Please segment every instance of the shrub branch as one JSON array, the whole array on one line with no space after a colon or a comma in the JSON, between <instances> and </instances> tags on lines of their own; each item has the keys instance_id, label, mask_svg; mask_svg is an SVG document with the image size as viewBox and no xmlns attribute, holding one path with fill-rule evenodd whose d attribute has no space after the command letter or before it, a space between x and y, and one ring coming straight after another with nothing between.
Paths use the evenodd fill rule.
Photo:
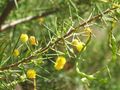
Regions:
<instances>
[{"instance_id":1,"label":"shrub branch","mask_svg":"<svg viewBox=\"0 0 120 90\"><path fill-rule=\"evenodd\" d=\"M47 11L41 14L33 16L29 16L21 19L16 20L8 24L2 25L1 28L0 32L2 32L8 30L8 28L14 27L15 26L19 24L20 24L31 21L32 20L40 18L45 17L54 13L58 12L59 10L59 8L55 8L53 9L49 10L51 11Z\"/></svg>"},{"instance_id":2,"label":"shrub branch","mask_svg":"<svg viewBox=\"0 0 120 90\"><path fill-rule=\"evenodd\" d=\"M101 13L93 17L92 17L88 20L87 21L80 24L76 27L74 28L70 28L69 32L68 32L63 36L59 38L58 37L54 43L51 43L45 47L41 48L43 49L39 49L33 53L35 53L35 54L28 57L18 62L12 64L5 67L1 67L0 70L2 71L10 69L14 67L18 67L19 65L24 64L30 61L32 61L30 60L36 57L34 56L38 53L44 53L45 52L51 47L60 41L64 38L66 38L76 31L78 29L76 28L82 27L91 22L95 20L100 19L103 15L108 13L112 11L112 10L116 10L118 8L116 7L112 8L105 10L101 15Z\"/></svg>"}]
</instances>

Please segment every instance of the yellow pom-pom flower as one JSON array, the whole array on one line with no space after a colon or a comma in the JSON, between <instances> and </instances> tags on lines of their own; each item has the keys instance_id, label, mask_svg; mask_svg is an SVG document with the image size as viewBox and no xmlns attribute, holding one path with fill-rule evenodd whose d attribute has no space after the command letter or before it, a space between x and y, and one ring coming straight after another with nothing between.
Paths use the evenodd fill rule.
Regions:
<instances>
[{"instance_id":1,"label":"yellow pom-pom flower","mask_svg":"<svg viewBox=\"0 0 120 90\"><path fill-rule=\"evenodd\" d=\"M16 49L13 51L13 55L16 57L19 56L20 53L18 49Z\"/></svg>"},{"instance_id":2,"label":"yellow pom-pom flower","mask_svg":"<svg viewBox=\"0 0 120 90\"><path fill-rule=\"evenodd\" d=\"M54 66L56 70L60 70L63 69L66 62L66 61L65 57L61 56L59 56L56 60L55 65Z\"/></svg>"},{"instance_id":3,"label":"yellow pom-pom flower","mask_svg":"<svg viewBox=\"0 0 120 90\"><path fill-rule=\"evenodd\" d=\"M86 47L83 46L86 45L82 42L80 42L76 39L75 38L72 42L72 44L78 52L81 52L82 48L84 47L83 51L86 50Z\"/></svg>"},{"instance_id":4,"label":"yellow pom-pom flower","mask_svg":"<svg viewBox=\"0 0 120 90\"><path fill-rule=\"evenodd\" d=\"M27 72L27 77L31 79L37 78L36 77L36 71L33 69L29 69Z\"/></svg>"},{"instance_id":5,"label":"yellow pom-pom flower","mask_svg":"<svg viewBox=\"0 0 120 90\"><path fill-rule=\"evenodd\" d=\"M22 42L27 42L28 40L28 35L26 34L21 34L20 39Z\"/></svg>"},{"instance_id":6,"label":"yellow pom-pom flower","mask_svg":"<svg viewBox=\"0 0 120 90\"><path fill-rule=\"evenodd\" d=\"M83 46L86 45L82 42L79 42L76 46L76 48L80 53L83 47L84 47L83 51L86 50L86 47Z\"/></svg>"},{"instance_id":7,"label":"yellow pom-pom flower","mask_svg":"<svg viewBox=\"0 0 120 90\"><path fill-rule=\"evenodd\" d=\"M31 45L37 45L38 43L38 42L34 36L30 36L29 40Z\"/></svg>"},{"instance_id":8,"label":"yellow pom-pom flower","mask_svg":"<svg viewBox=\"0 0 120 90\"><path fill-rule=\"evenodd\" d=\"M91 28L88 27L84 29L86 35L90 35L92 31Z\"/></svg>"}]
</instances>

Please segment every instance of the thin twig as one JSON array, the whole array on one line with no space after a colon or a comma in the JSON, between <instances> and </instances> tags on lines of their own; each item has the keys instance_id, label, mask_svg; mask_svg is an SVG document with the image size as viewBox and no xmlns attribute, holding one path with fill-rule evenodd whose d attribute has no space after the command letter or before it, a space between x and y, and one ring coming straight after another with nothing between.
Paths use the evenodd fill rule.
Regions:
<instances>
[{"instance_id":1,"label":"thin twig","mask_svg":"<svg viewBox=\"0 0 120 90\"><path fill-rule=\"evenodd\" d=\"M8 30L8 28L10 28L15 26L19 24L20 24L31 21L32 20L40 18L45 17L49 15L53 14L59 11L59 8L54 8L51 10L38 15L25 17L26 18L19 19L8 24L2 25L1 28L0 32L2 32Z\"/></svg>"},{"instance_id":2,"label":"thin twig","mask_svg":"<svg viewBox=\"0 0 120 90\"><path fill-rule=\"evenodd\" d=\"M77 28L84 26L89 23L95 20L100 19L101 16L102 18L103 14L106 14L112 11L113 10L118 9L116 8L111 8L106 10L101 14L99 14L91 18L85 22L83 22L83 23L78 25L77 27L73 28L70 29L68 33L66 33L63 37L56 39L57 40L53 43L51 43L47 46L41 49L37 49L39 50L35 51L35 54L40 53L46 52L50 47L54 45L60 41L64 38L66 38L73 33L75 33L73 32L77 30ZM7 70L11 68L19 66L21 64L27 63L29 61L36 56L34 55L32 55L20 61L13 64L9 65L5 67L0 68L1 71Z\"/></svg>"}]
</instances>

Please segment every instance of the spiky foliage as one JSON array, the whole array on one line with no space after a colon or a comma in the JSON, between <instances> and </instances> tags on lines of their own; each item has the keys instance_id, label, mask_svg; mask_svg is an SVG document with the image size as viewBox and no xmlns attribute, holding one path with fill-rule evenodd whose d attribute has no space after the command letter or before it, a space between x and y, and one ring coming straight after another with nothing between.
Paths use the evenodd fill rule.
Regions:
<instances>
[{"instance_id":1,"label":"spiky foliage","mask_svg":"<svg viewBox=\"0 0 120 90\"><path fill-rule=\"evenodd\" d=\"M120 0L1 0L0 3L0 65L0 90L14 90L18 88L22 88L22 90L68 90L120 90L119 70L120 66L119 58L120 54L119 44L120 40L120 32L119 28L120 20ZM31 79L27 77L27 70L35 70L35 79ZM59 70L55 69L56 62L59 67ZM62 57L64 59L57 60L58 57ZM78 41L73 44L76 39ZM31 76L31 73L28 74Z\"/></svg>"}]
</instances>

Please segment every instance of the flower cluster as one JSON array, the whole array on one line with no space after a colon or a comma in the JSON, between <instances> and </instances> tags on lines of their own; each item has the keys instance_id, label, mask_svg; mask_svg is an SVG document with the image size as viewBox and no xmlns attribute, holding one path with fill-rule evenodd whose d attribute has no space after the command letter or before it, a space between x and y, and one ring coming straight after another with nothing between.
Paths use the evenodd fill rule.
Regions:
<instances>
[{"instance_id":1,"label":"flower cluster","mask_svg":"<svg viewBox=\"0 0 120 90\"><path fill-rule=\"evenodd\" d=\"M33 36L30 36L30 39L27 34L21 34L20 39L22 42L27 42L29 39L30 44L33 45L37 45L38 43L37 39Z\"/></svg>"},{"instance_id":2,"label":"flower cluster","mask_svg":"<svg viewBox=\"0 0 120 90\"><path fill-rule=\"evenodd\" d=\"M28 35L26 34L21 34L20 39L21 42L24 43L26 43L29 39L29 43L32 45L37 46L38 44L38 43L37 39L33 36L28 37ZM13 56L17 57L17 55L18 57L20 53L18 49L14 49L13 54ZM22 45L19 47L20 48Z\"/></svg>"}]
</instances>

